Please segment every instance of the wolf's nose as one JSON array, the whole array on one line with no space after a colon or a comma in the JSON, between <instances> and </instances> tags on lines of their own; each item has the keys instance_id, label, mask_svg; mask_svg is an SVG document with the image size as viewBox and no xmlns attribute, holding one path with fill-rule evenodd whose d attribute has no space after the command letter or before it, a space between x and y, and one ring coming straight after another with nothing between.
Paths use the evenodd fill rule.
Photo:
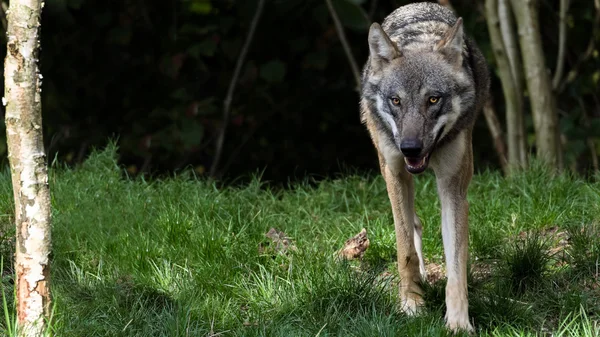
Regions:
<instances>
[{"instance_id":1,"label":"wolf's nose","mask_svg":"<svg viewBox=\"0 0 600 337\"><path fill-rule=\"evenodd\" d=\"M401 141L400 148L403 154L407 157L418 157L420 154L422 150L422 142L418 139L405 139Z\"/></svg>"}]
</instances>

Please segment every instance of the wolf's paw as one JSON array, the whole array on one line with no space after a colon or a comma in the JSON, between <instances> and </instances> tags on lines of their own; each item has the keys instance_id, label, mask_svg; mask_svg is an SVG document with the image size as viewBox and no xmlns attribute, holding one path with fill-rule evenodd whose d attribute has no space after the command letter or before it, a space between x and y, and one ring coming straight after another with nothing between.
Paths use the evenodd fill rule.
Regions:
<instances>
[{"instance_id":1,"label":"wolf's paw","mask_svg":"<svg viewBox=\"0 0 600 337\"><path fill-rule=\"evenodd\" d=\"M406 315L411 316L415 316L419 314L420 313L423 306L423 299L420 297L413 297L402 300L402 305L401 309Z\"/></svg>"},{"instance_id":2,"label":"wolf's paw","mask_svg":"<svg viewBox=\"0 0 600 337\"><path fill-rule=\"evenodd\" d=\"M469 334L473 334L474 330L468 319L468 315L465 315L459 319L455 317L451 319L447 317L446 320L446 327L454 333L460 332L461 331L465 331L469 333Z\"/></svg>"}]
</instances>

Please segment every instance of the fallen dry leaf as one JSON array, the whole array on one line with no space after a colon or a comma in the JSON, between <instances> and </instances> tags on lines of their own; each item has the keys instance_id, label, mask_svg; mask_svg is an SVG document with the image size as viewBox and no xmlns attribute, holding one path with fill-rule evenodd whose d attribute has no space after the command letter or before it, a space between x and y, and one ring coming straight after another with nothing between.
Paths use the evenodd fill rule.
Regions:
<instances>
[{"instance_id":1,"label":"fallen dry leaf","mask_svg":"<svg viewBox=\"0 0 600 337\"><path fill-rule=\"evenodd\" d=\"M348 260L352 260L357 258L361 259L369 246L370 242L367 236L367 232L365 228L363 228L360 233L346 241L343 248L336 253L338 257L347 259Z\"/></svg>"},{"instance_id":2,"label":"fallen dry leaf","mask_svg":"<svg viewBox=\"0 0 600 337\"><path fill-rule=\"evenodd\" d=\"M270 228L270 229L265 235L270 241L266 241L259 244L259 254L270 254L272 253L285 254L288 250L293 251L297 250L291 239L283 232L278 230L274 228Z\"/></svg>"},{"instance_id":3,"label":"fallen dry leaf","mask_svg":"<svg viewBox=\"0 0 600 337\"><path fill-rule=\"evenodd\" d=\"M425 267L427 274L427 281L431 284L433 284L445 278L446 274L445 273L445 269L443 265L444 264L432 263L426 263Z\"/></svg>"}]
</instances>

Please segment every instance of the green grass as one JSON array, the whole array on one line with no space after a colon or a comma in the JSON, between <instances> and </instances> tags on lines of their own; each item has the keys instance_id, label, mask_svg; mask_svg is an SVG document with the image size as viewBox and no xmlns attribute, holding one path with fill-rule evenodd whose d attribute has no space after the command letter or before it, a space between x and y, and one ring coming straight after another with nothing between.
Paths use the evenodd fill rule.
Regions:
<instances>
[{"instance_id":1,"label":"green grass","mask_svg":"<svg viewBox=\"0 0 600 337\"><path fill-rule=\"evenodd\" d=\"M449 336L444 327L444 280L425 285L427 308L422 316L410 319L398 311L396 294L395 245L391 211L383 180L378 176L370 177L351 175L319 182L298 183L287 189L274 189L256 179L243 186L218 188L213 183L184 174L176 178L160 180L128 179L115 164L115 148L95 153L79 169L52 168L50 176L53 210L52 287L55 307L51 330L59 336ZM480 336L599 336L600 286L598 279L600 266L600 184L564 175L553 177L540 166L506 180L496 173L476 174L470 189L470 314ZM443 262L438 199L432 174L417 177L415 205L424 225L424 251L429 262ZM366 227L371 244L362 261L338 262L333 255L347 239ZM0 173L0 221L11 227L13 211L9 172ZM12 270L5 262L2 281L8 315L0 327L6 335L14 322ZM293 241L294 248L279 253L271 248L259 250L268 240L264 234L272 227L284 231ZM543 231L552 226L568 233L569 246L559 253L551 254L544 251L554 243ZM12 259L11 233L2 233L1 252L5 261ZM489 271L483 274L475 272L484 265Z\"/></svg>"}]
</instances>

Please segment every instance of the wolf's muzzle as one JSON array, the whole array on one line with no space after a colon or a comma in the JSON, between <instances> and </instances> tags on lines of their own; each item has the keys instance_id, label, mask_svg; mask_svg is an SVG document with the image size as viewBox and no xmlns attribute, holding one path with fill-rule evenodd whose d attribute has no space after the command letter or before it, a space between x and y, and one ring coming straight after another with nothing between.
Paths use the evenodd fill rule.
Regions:
<instances>
[{"instance_id":1,"label":"wolf's muzzle","mask_svg":"<svg viewBox=\"0 0 600 337\"><path fill-rule=\"evenodd\" d=\"M411 138L407 139L403 139L401 142L400 147L401 152L407 157L419 157L421 153L423 146L423 145L422 141L416 138Z\"/></svg>"},{"instance_id":2,"label":"wolf's muzzle","mask_svg":"<svg viewBox=\"0 0 600 337\"><path fill-rule=\"evenodd\" d=\"M428 165L429 153L422 154L423 150L423 143L420 139L416 138L406 138L401 141L400 148L401 152L404 154L405 158L406 167L407 171L413 174L417 174L422 172L426 169Z\"/></svg>"}]
</instances>

